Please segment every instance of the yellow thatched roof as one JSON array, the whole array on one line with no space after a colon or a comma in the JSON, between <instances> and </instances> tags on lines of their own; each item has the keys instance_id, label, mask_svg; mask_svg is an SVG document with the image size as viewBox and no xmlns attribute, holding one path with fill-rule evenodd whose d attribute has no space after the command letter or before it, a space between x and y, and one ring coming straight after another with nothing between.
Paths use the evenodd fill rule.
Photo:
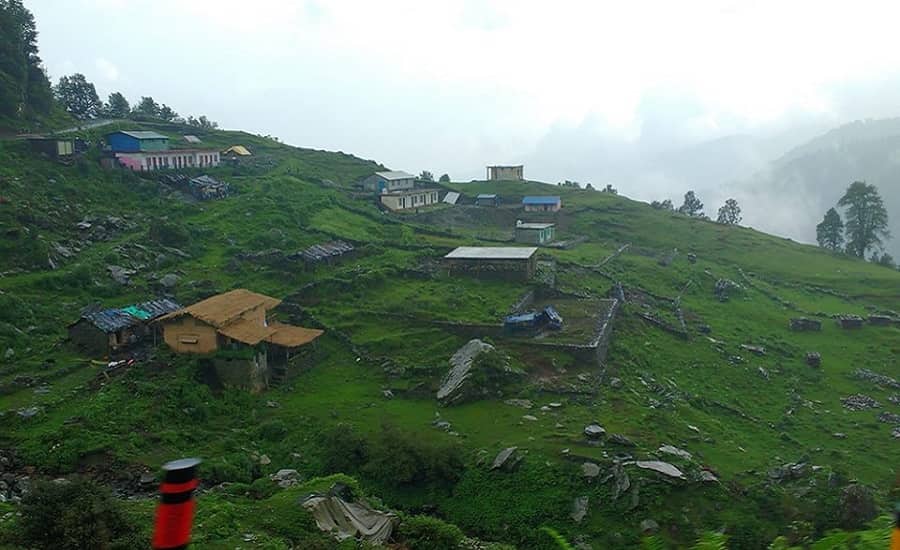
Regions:
<instances>
[{"instance_id":1,"label":"yellow thatched roof","mask_svg":"<svg viewBox=\"0 0 900 550\"><path fill-rule=\"evenodd\" d=\"M239 156L251 156L251 152L248 149L241 145L234 145L223 151L223 154L233 153Z\"/></svg>"},{"instance_id":2,"label":"yellow thatched roof","mask_svg":"<svg viewBox=\"0 0 900 550\"><path fill-rule=\"evenodd\" d=\"M234 321L244 313L261 306L265 310L269 310L280 304L281 300L260 294L244 289L237 289L211 297L159 318L163 321L176 318L186 314L205 322L217 328L223 327Z\"/></svg>"},{"instance_id":3,"label":"yellow thatched roof","mask_svg":"<svg viewBox=\"0 0 900 550\"><path fill-rule=\"evenodd\" d=\"M255 345L266 339L273 334L275 330L271 327L265 326L256 321L245 319L240 319L236 321L218 329L219 333L232 339L250 345Z\"/></svg>"},{"instance_id":4,"label":"yellow thatched roof","mask_svg":"<svg viewBox=\"0 0 900 550\"><path fill-rule=\"evenodd\" d=\"M274 322L269 325L274 331L267 339L267 341L280 346L287 347L296 347L307 344L311 342L323 334L324 330L306 328Z\"/></svg>"}]
</instances>

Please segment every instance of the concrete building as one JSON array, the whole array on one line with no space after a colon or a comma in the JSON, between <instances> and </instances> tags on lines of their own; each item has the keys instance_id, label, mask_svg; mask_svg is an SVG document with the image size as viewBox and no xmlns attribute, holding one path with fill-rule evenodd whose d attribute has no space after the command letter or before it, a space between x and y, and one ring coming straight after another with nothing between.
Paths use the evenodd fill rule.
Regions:
<instances>
[{"instance_id":1,"label":"concrete building","mask_svg":"<svg viewBox=\"0 0 900 550\"><path fill-rule=\"evenodd\" d=\"M384 206L392 211L415 209L434 205L439 202L439 190L433 188L429 189L412 189L393 192L385 192L379 195L379 199Z\"/></svg>"},{"instance_id":2,"label":"concrete building","mask_svg":"<svg viewBox=\"0 0 900 550\"><path fill-rule=\"evenodd\" d=\"M363 188L369 191L373 191L378 194L410 189L414 189L416 178L414 175L401 171L381 171L373 174L367 177L363 180Z\"/></svg>"},{"instance_id":3,"label":"concrete building","mask_svg":"<svg viewBox=\"0 0 900 550\"><path fill-rule=\"evenodd\" d=\"M541 245L552 241L555 237L555 224L551 223L533 223L518 221L515 230L515 241L521 243Z\"/></svg>"},{"instance_id":4,"label":"concrete building","mask_svg":"<svg viewBox=\"0 0 900 550\"><path fill-rule=\"evenodd\" d=\"M522 204L526 212L555 212L561 210L561 200L559 196L527 196L522 199Z\"/></svg>"},{"instance_id":5,"label":"concrete building","mask_svg":"<svg viewBox=\"0 0 900 550\"><path fill-rule=\"evenodd\" d=\"M487 167L487 179L493 181L519 181L524 180L523 169L523 165L507 166L496 165Z\"/></svg>"},{"instance_id":6,"label":"concrete building","mask_svg":"<svg viewBox=\"0 0 900 550\"><path fill-rule=\"evenodd\" d=\"M462 274L488 278L499 278L522 281L527 281L533 277L536 269L536 256L537 248L533 247L458 247L443 257L443 265L450 275Z\"/></svg>"},{"instance_id":7,"label":"concrete building","mask_svg":"<svg viewBox=\"0 0 900 550\"><path fill-rule=\"evenodd\" d=\"M151 131L119 131L106 134L107 155L103 160L104 167L120 167L138 171L151 171L167 169L179 169L197 167L202 168L219 166L220 154L217 150L207 149L169 149L168 137Z\"/></svg>"}]
</instances>

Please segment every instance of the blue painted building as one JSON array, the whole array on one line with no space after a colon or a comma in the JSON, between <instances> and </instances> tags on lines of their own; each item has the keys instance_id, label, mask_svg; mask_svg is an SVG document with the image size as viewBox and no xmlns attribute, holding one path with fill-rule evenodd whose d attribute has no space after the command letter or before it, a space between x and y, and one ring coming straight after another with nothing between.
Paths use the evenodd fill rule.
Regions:
<instances>
[{"instance_id":1,"label":"blue painted building","mask_svg":"<svg viewBox=\"0 0 900 550\"><path fill-rule=\"evenodd\" d=\"M168 138L167 136L151 131L119 131L106 134L106 140L109 147L112 152L130 153L131 152L145 152L164 151L169 149Z\"/></svg>"},{"instance_id":2,"label":"blue painted building","mask_svg":"<svg viewBox=\"0 0 900 550\"><path fill-rule=\"evenodd\" d=\"M561 207L561 198L558 196L525 196L522 201L525 211L558 211Z\"/></svg>"}]
</instances>

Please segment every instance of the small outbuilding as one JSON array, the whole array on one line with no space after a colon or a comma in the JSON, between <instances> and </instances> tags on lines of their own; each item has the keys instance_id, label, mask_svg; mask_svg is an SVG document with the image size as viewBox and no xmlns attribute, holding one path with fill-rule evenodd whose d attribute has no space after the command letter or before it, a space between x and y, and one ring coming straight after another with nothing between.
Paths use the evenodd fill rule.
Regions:
<instances>
[{"instance_id":1,"label":"small outbuilding","mask_svg":"<svg viewBox=\"0 0 900 550\"><path fill-rule=\"evenodd\" d=\"M444 203L452 205L456 205L460 197L460 192L451 192L446 193L442 201Z\"/></svg>"},{"instance_id":2,"label":"small outbuilding","mask_svg":"<svg viewBox=\"0 0 900 550\"><path fill-rule=\"evenodd\" d=\"M523 222L518 219L515 229L514 241L522 243L541 245L552 241L555 237L555 224L551 223L537 223Z\"/></svg>"},{"instance_id":3,"label":"small outbuilding","mask_svg":"<svg viewBox=\"0 0 900 550\"><path fill-rule=\"evenodd\" d=\"M180 305L169 299L157 299L121 308L111 308L107 309L91 308L83 311L79 319L67 327L70 341L82 351L98 356L111 356L136 344L152 333L148 323L173 311L180 309Z\"/></svg>"},{"instance_id":4,"label":"small outbuilding","mask_svg":"<svg viewBox=\"0 0 900 550\"><path fill-rule=\"evenodd\" d=\"M38 137L36 138L29 138L28 141L33 151L47 155L53 158L64 158L71 157L74 153L74 140L70 139L66 139L45 137Z\"/></svg>"},{"instance_id":5,"label":"small outbuilding","mask_svg":"<svg viewBox=\"0 0 900 550\"><path fill-rule=\"evenodd\" d=\"M527 196L522 199L522 204L526 212L555 212L561 210L561 198L558 196Z\"/></svg>"},{"instance_id":6,"label":"small outbuilding","mask_svg":"<svg viewBox=\"0 0 900 550\"><path fill-rule=\"evenodd\" d=\"M117 131L106 134L106 139L109 150L116 153L156 152L169 150L168 137L153 131Z\"/></svg>"},{"instance_id":7,"label":"small outbuilding","mask_svg":"<svg viewBox=\"0 0 900 550\"><path fill-rule=\"evenodd\" d=\"M478 194L475 199L475 206L496 207L500 206L501 202L501 198L496 194Z\"/></svg>"},{"instance_id":8,"label":"small outbuilding","mask_svg":"<svg viewBox=\"0 0 900 550\"><path fill-rule=\"evenodd\" d=\"M527 281L534 276L536 269L536 258L537 248L533 247L458 247L443 257L443 264L450 275L462 274L488 278L493 277L514 280Z\"/></svg>"},{"instance_id":9,"label":"small outbuilding","mask_svg":"<svg viewBox=\"0 0 900 550\"><path fill-rule=\"evenodd\" d=\"M233 161L238 161L244 158L252 157L252 153L244 146L242 145L234 145L224 150L221 154L221 158Z\"/></svg>"},{"instance_id":10,"label":"small outbuilding","mask_svg":"<svg viewBox=\"0 0 900 550\"><path fill-rule=\"evenodd\" d=\"M365 190L373 191L377 194L388 193L397 191L413 189L415 186L416 176L402 171L379 171L367 177L363 180L363 186Z\"/></svg>"}]
</instances>

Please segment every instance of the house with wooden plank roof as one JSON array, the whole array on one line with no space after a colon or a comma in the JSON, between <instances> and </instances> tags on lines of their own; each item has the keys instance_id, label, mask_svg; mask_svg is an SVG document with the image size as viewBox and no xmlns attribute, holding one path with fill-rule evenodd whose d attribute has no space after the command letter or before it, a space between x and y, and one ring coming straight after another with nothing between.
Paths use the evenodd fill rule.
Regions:
<instances>
[{"instance_id":1,"label":"house with wooden plank roof","mask_svg":"<svg viewBox=\"0 0 900 550\"><path fill-rule=\"evenodd\" d=\"M322 330L305 328L270 320L269 313L281 300L244 289L236 289L201 301L160 317L156 322L161 326L163 339L170 348L177 353L207 355L213 357L213 366L223 383L261 390L268 386L274 372L285 376L288 363L300 354L301 348L312 343L323 334Z\"/></svg>"}]
</instances>

